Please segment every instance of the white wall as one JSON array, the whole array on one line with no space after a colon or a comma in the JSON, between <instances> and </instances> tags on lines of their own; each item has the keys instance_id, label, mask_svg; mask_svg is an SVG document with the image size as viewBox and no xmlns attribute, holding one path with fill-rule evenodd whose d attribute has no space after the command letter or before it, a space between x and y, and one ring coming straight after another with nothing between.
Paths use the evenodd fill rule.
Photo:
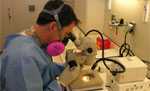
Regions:
<instances>
[{"instance_id":1,"label":"white wall","mask_svg":"<svg viewBox=\"0 0 150 91\"><path fill-rule=\"evenodd\" d=\"M87 22L87 26L86 24L88 30L89 29L95 28L101 30L103 30L104 22L104 12L105 4L105 0L87 0L87 8L86 6L87 12L87 20L86 18Z\"/></svg>"},{"instance_id":2,"label":"white wall","mask_svg":"<svg viewBox=\"0 0 150 91\"><path fill-rule=\"evenodd\" d=\"M83 28L85 28L86 22L86 16L87 18L86 9L86 4L87 4L86 0L75 0L74 3L74 9L76 14L80 21Z\"/></svg>"},{"instance_id":3,"label":"white wall","mask_svg":"<svg viewBox=\"0 0 150 91\"><path fill-rule=\"evenodd\" d=\"M32 24L34 24L38 15L41 10L42 8L43 10L43 5L45 4L47 0L38 0L40 1L34 0L18 0L20 1L16 0L13 0L13 4L14 12L13 10L14 16L14 25L12 26L15 26L14 31L17 32L25 28L29 28ZM35 11L33 12L29 12L28 7L30 5L35 5Z\"/></svg>"},{"instance_id":4,"label":"white wall","mask_svg":"<svg viewBox=\"0 0 150 91\"><path fill-rule=\"evenodd\" d=\"M108 10L106 6L105 23L105 28L104 32L109 36L111 37L113 41L120 45L123 43L125 30L127 29L123 28L119 28L118 31L118 35L116 35L115 28L110 27L109 25L111 17L111 14L115 14L116 16L120 18L124 18L125 20L129 22L130 21L135 21L136 23L136 30L134 34L130 34L128 38L128 42L129 42L133 50L135 51L136 55L140 57L145 60L150 60L150 43L150 22L146 23L145 24L143 20L144 12L144 1L146 0L112 0L112 8L111 12L109 11Z\"/></svg>"},{"instance_id":5,"label":"white wall","mask_svg":"<svg viewBox=\"0 0 150 91\"><path fill-rule=\"evenodd\" d=\"M75 2L74 4L75 0L64 0L65 3L71 5L69 6L74 7L74 6Z\"/></svg>"},{"instance_id":6,"label":"white wall","mask_svg":"<svg viewBox=\"0 0 150 91\"><path fill-rule=\"evenodd\" d=\"M14 1L10 0L4 0L3 3L3 9L4 7L3 11L4 9L3 15L4 19L3 20L3 26L4 36L6 36L10 34L19 32L23 30L24 29L29 28L34 24L39 13L43 7L43 6L46 2L48 0L41 0L37 2L37 0L12 0ZM33 12L29 12L28 8L29 6L30 5L35 5L35 11ZM8 19L8 8L10 8L10 15L12 16L11 21Z\"/></svg>"},{"instance_id":7,"label":"white wall","mask_svg":"<svg viewBox=\"0 0 150 91\"><path fill-rule=\"evenodd\" d=\"M2 0L0 0L0 50L2 46Z\"/></svg>"},{"instance_id":8,"label":"white wall","mask_svg":"<svg viewBox=\"0 0 150 91\"><path fill-rule=\"evenodd\" d=\"M0 34L1 36L2 28L2 0L0 0Z\"/></svg>"},{"instance_id":9,"label":"white wall","mask_svg":"<svg viewBox=\"0 0 150 91\"><path fill-rule=\"evenodd\" d=\"M84 29L86 30L84 31L87 31L94 28L99 29L103 29L104 21L104 12L105 4L105 0L75 0L75 5L74 5L76 13L80 20Z\"/></svg>"},{"instance_id":10,"label":"white wall","mask_svg":"<svg viewBox=\"0 0 150 91\"><path fill-rule=\"evenodd\" d=\"M0 5L1 3L0 7L0 31L4 34L2 34L4 39L7 35L14 33L17 33L23 30L24 29L29 28L34 24L39 13L43 7L47 0L39 0L41 1L33 0L0 0ZM30 5L35 5L35 11L33 12L29 12L28 7ZM11 17L11 22L10 19L8 17L8 8L10 8L10 14L12 18ZM2 39L0 35L0 48L2 43L1 39ZM1 9L3 10L1 13ZM2 19L2 23L1 23L1 19ZM2 30L1 28L2 26L3 28ZM4 25L1 26L1 25L2 24Z\"/></svg>"}]
</instances>

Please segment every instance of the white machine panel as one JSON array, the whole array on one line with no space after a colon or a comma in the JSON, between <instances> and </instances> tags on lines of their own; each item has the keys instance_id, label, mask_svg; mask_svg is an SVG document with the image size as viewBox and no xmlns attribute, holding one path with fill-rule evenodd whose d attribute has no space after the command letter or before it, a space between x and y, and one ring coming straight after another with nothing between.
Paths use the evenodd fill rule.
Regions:
<instances>
[{"instance_id":1,"label":"white machine panel","mask_svg":"<svg viewBox=\"0 0 150 91\"><path fill-rule=\"evenodd\" d=\"M118 61L125 66L126 70L124 73L120 74L118 74L115 78L116 81L120 83L134 82L139 81L143 81L145 79L147 71L147 65L142 62L138 57L134 56L132 57L126 57L116 58L117 62ZM119 69L115 64L111 66L115 68L115 69Z\"/></svg>"}]
</instances>

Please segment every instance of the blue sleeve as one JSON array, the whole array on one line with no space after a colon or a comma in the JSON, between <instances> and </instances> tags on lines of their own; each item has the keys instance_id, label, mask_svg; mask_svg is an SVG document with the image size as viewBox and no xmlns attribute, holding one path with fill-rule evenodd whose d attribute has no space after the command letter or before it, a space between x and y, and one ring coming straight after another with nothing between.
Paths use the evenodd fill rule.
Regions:
<instances>
[{"instance_id":1,"label":"blue sleeve","mask_svg":"<svg viewBox=\"0 0 150 91\"><path fill-rule=\"evenodd\" d=\"M18 56L16 59L16 60L20 60L22 61L18 61L12 62L10 61L7 66L6 73L7 71L6 76L7 79L6 80L7 91L61 91L61 87L56 80L55 80L48 84L48 85L44 90L43 87L43 82L40 71L39 72L39 68L36 63L35 60L34 61L31 57L25 58L27 57L21 57L23 56L19 55ZM57 68L55 65L54 68L55 70L55 66ZM46 79L49 80L51 79ZM15 58L13 59L15 60Z\"/></svg>"},{"instance_id":2,"label":"blue sleeve","mask_svg":"<svg viewBox=\"0 0 150 91\"><path fill-rule=\"evenodd\" d=\"M62 91L62 87L60 85L57 80L53 80L55 81L52 81L44 91Z\"/></svg>"},{"instance_id":3,"label":"blue sleeve","mask_svg":"<svg viewBox=\"0 0 150 91\"><path fill-rule=\"evenodd\" d=\"M36 64L33 60L29 60L29 64L27 61L24 61L22 68L23 68L23 73L26 85L27 90L28 89L27 91L62 91L61 88L61 87L57 81L58 80L54 80L50 83L48 85L45 90L44 88L43 90L42 78L37 65ZM59 69L63 68L59 65L56 64L55 65L57 65L58 69L57 70L55 68L54 64L53 67L52 67L55 73L55 70L56 72L56 74L62 73L61 72L61 70ZM51 79L46 79L49 80Z\"/></svg>"},{"instance_id":4,"label":"blue sleeve","mask_svg":"<svg viewBox=\"0 0 150 91\"><path fill-rule=\"evenodd\" d=\"M14 62L9 61L9 63L7 64L6 73L7 71L6 76L6 85L7 91L43 91L43 87L41 75L38 68L35 63L34 60L30 59L31 58L27 58L17 57L20 58L16 60L22 60L20 61L15 61L11 60Z\"/></svg>"},{"instance_id":5,"label":"blue sleeve","mask_svg":"<svg viewBox=\"0 0 150 91\"><path fill-rule=\"evenodd\" d=\"M34 40L27 37L22 37L20 36L8 42L5 47L7 51L7 53L2 61L7 61L6 74L5 73L6 83L6 90L4 91L61 91L61 88L59 84L54 78L61 73L62 70L58 68L61 66L54 66L56 65L52 63L52 65L48 66L49 64L48 62L50 61L45 55L43 52L35 42Z\"/></svg>"},{"instance_id":6,"label":"blue sleeve","mask_svg":"<svg viewBox=\"0 0 150 91\"><path fill-rule=\"evenodd\" d=\"M54 63L51 65L53 70L53 75L54 73L55 77L60 76L60 75L63 71L65 67L64 68L64 64L60 64Z\"/></svg>"}]
</instances>

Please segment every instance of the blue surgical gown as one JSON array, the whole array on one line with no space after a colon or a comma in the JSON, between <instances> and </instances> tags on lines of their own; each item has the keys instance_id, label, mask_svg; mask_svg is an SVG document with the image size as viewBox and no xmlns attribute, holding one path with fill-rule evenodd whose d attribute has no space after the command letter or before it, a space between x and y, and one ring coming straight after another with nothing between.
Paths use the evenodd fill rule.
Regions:
<instances>
[{"instance_id":1,"label":"blue surgical gown","mask_svg":"<svg viewBox=\"0 0 150 91\"><path fill-rule=\"evenodd\" d=\"M27 36L17 34L15 35L9 36L6 41L5 47L0 60L2 64L5 60L5 72L0 71L0 75L1 73L5 79L5 90L3 91L61 91L61 87L59 83L57 82L56 77L59 76L64 69L64 67L63 65L59 65L52 62L52 58L50 57L40 48L39 43L35 38ZM2 69L1 64L0 68L1 67L0 69Z\"/></svg>"}]
</instances>

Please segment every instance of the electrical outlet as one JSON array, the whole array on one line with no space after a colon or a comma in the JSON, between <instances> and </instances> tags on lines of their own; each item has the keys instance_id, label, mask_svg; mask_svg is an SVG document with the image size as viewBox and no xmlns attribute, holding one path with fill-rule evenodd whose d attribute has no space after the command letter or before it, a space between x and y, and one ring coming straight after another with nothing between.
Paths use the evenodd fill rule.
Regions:
<instances>
[{"instance_id":1,"label":"electrical outlet","mask_svg":"<svg viewBox=\"0 0 150 91\"><path fill-rule=\"evenodd\" d=\"M34 12L35 10L35 5L29 5L28 8L29 12Z\"/></svg>"}]
</instances>

